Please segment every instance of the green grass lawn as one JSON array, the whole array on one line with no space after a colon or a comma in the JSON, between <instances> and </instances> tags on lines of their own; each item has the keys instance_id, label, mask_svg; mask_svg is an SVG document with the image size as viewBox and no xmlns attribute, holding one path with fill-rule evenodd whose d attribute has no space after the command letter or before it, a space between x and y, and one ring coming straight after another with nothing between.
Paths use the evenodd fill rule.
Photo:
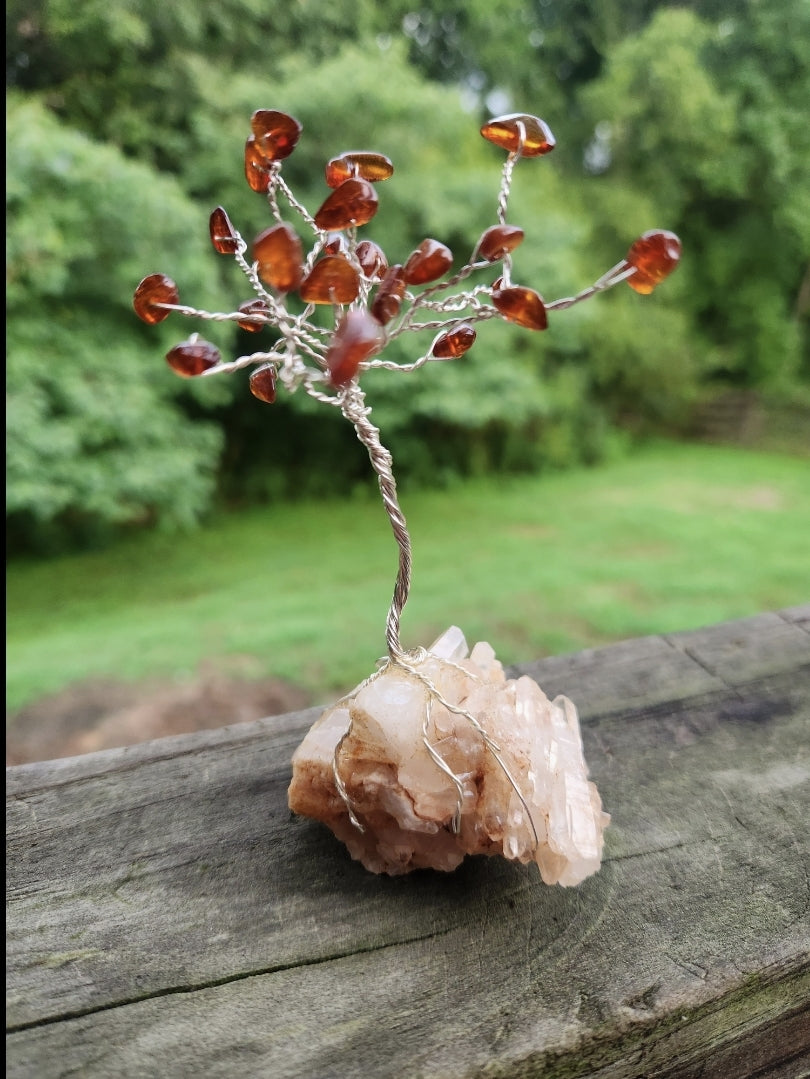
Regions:
<instances>
[{"instance_id":1,"label":"green grass lawn","mask_svg":"<svg viewBox=\"0 0 810 1079\"><path fill-rule=\"evenodd\" d=\"M810 462L787 456L708 446L663 444L604 467L559 474L473 482L445 492L400 492L414 546L413 589L403 617L403 644L427 644L450 623L460 625L470 641L488 639L506 664L630 637L686 629L810 601ZM278 505L220 518L196 532L174 537L152 534L133 538L107 551L9 565L7 580L7 708L12 709L87 677L190 679L211 662L249 677L275 676L304 686L317 703L363 679L385 649L385 621L396 569L396 546L370 479L370 497L315 504Z\"/></svg>"}]
</instances>

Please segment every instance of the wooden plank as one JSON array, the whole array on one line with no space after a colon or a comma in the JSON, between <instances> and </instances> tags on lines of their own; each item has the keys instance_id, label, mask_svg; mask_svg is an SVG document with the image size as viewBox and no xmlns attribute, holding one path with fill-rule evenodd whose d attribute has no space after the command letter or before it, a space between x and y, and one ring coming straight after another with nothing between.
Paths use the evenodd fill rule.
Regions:
<instances>
[{"instance_id":1,"label":"wooden plank","mask_svg":"<svg viewBox=\"0 0 810 1079\"><path fill-rule=\"evenodd\" d=\"M393 880L369 875L321 825L292 817L286 806L290 756L317 710L77 758L7 769L7 1076L46 1079L51 1076L186 1076L353 1077L579 1076L799 1075L810 1062L810 857L807 840L810 817L810 606L665 638L648 638L523 666L551 693L566 691L580 706L587 759L612 819L602 871L575 890L545 887L534 870L495 859L470 859L452 875L424 872Z\"/></svg>"}]
</instances>

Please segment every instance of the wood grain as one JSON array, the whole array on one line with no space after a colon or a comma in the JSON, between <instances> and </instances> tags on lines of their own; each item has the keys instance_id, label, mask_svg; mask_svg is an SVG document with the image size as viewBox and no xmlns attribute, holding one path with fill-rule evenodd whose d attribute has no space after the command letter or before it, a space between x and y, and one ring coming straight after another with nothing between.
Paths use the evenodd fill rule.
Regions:
<instances>
[{"instance_id":1,"label":"wood grain","mask_svg":"<svg viewBox=\"0 0 810 1079\"><path fill-rule=\"evenodd\" d=\"M535 677L548 693L568 693L580 707L587 760L611 817L602 871L576 889L547 888L535 870L496 859L470 859L452 874L422 872L391 880L366 873L321 825L291 816L285 802L292 754L316 710L86 756L7 769L7 1077L210 1077L459 1079L463 1077L799 1076L810 1064L810 605L687 633L642 639L512 668Z\"/></svg>"}]
</instances>

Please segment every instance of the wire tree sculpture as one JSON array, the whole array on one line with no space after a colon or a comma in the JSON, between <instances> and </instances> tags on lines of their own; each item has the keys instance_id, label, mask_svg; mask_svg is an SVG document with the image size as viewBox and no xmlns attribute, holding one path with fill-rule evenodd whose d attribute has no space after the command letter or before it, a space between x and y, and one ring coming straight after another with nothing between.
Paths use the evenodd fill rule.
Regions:
<instances>
[{"instance_id":1,"label":"wire tree sculpture","mask_svg":"<svg viewBox=\"0 0 810 1079\"><path fill-rule=\"evenodd\" d=\"M398 568L385 628L388 660L350 696L351 700L385 672L410 675L424 688L420 730L422 748L451 791L451 812L442 809L441 828L460 840L466 809L465 779L436 748L437 711L463 718L497 766L531 838L527 849L506 836L503 853L513 858L536 857L545 878L554 876L538 855L539 830L522 782L478 716L441 692L423 665L459 643L454 638L437 649L406 651L400 641L400 621L411 587L411 540L398 497L391 455L383 444L360 381L365 372L376 368L408 375L430 363L458 360L475 344L477 323L498 318L536 332L548 328L548 317L625 282L638 293L649 294L679 263L681 244L672 232L655 228L634 241L624 257L580 293L548 302L534 289L512 281L512 252L524 241L524 230L507 220L514 168L520 160L541 157L553 151L556 142L547 124L537 116L517 113L492 118L480 128L482 136L505 151L494 223L485 228L466 261L455 270L453 253L441 241L428 237L404 260L392 263L377 243L358 234L379 210L376 185L393 175L393 162L383 153L367 150L342 152L325 163L325 180L331 192L313 215L295 196L282 175L283 163L295 149L303 128L294 117L272 108L254 111L245 145L244 172L251 189L265 196L274 222L248 245L220 205L210 214L210 239L216 252L233 258L250 286L251 297L232 312L209 312L181 303L177 284L163 273L151 273L140 282L134 294L134 310L143 321L155 325L174 313L202 321L235 323L249 333L270 325L278 336L272 348L225 361L217 347L194 333L166 353L167 362L181 377L205 377L250 368L249 389L257 399L272 405L280 384L289 394L299 390L344 414L368 452L399 552ZM341 804L325 813L298 810L325 819L369 868L391 872L447 861L433 854L392 861L356 838L367 833L374 811L367 808L365 825L357 808L363 797L349 792L340 761L354 731L354 718L349 716L333 747L330 782ZM428 348L409 364L383 358L388 343L409 334L431 335ZM465 647L443 660L470 674ZM500 275L491 284L471 282L476 273L497 265ZM282 213L282 204L312 241L307 252L298 232ZM315 314L318 308L331 309L330 326Z\"/></svg>"}]
</instances>

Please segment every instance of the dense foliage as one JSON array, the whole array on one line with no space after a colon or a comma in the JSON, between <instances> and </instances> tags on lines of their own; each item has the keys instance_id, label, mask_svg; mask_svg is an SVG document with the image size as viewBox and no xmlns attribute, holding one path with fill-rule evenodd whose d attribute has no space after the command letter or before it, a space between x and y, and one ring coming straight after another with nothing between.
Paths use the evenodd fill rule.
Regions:
<instances>
[{"instance_id":1,"label":"dense foliage","mask_svg":"<svg viewBox=\"0 0 810 1079\"><path fill-rule=\"evenodd\" d=\"M324 198L323 163L330 154L364 145L390 155L397 172L380 190L381 210L366 232L397 260L427 236L436 236L464 257L495 212L501 154L478 137L478 125L492 111L526 110L544 115L559 141L552 158L518 165L509 217L528 233L515 258L515 275L550 299L577 291L615 262L638 233L651 226L672 229L684 239L684 264L661 291L645 299L624 288L554 318L546 335L487 323L466 359L403 378L368 377L369 397L401 476L432 483L479 471L533 469L599 458L629 429L682 427L695 401L717 384L759 388L793 397L808 393L810 293L810 9L805 0L661 4L646 0L436 0L423 4L310 0L292 5L230 0L213 5L52 0L12 1L7 8L8 511L12 549L37 549L101 536L122 524L187 524L217 501L251 500L370 482L363 450L342 420L297 397L269 408L251 398L240 375L192 386L172 376L160 355L195 326L174 322L145 328L131 312L131 291L142 276L159 269L178 280L184 300L218 310L239 302L241 275L207 243L207 213L221 203L247 238L267 227L267 208L243 181L242 151L250 114L256 107L281 107L301 120L305 133L284 172L302 202L314 209ZM236 331L205 328L227 354L254 346Z\"/></svg>"}]
</instances>

